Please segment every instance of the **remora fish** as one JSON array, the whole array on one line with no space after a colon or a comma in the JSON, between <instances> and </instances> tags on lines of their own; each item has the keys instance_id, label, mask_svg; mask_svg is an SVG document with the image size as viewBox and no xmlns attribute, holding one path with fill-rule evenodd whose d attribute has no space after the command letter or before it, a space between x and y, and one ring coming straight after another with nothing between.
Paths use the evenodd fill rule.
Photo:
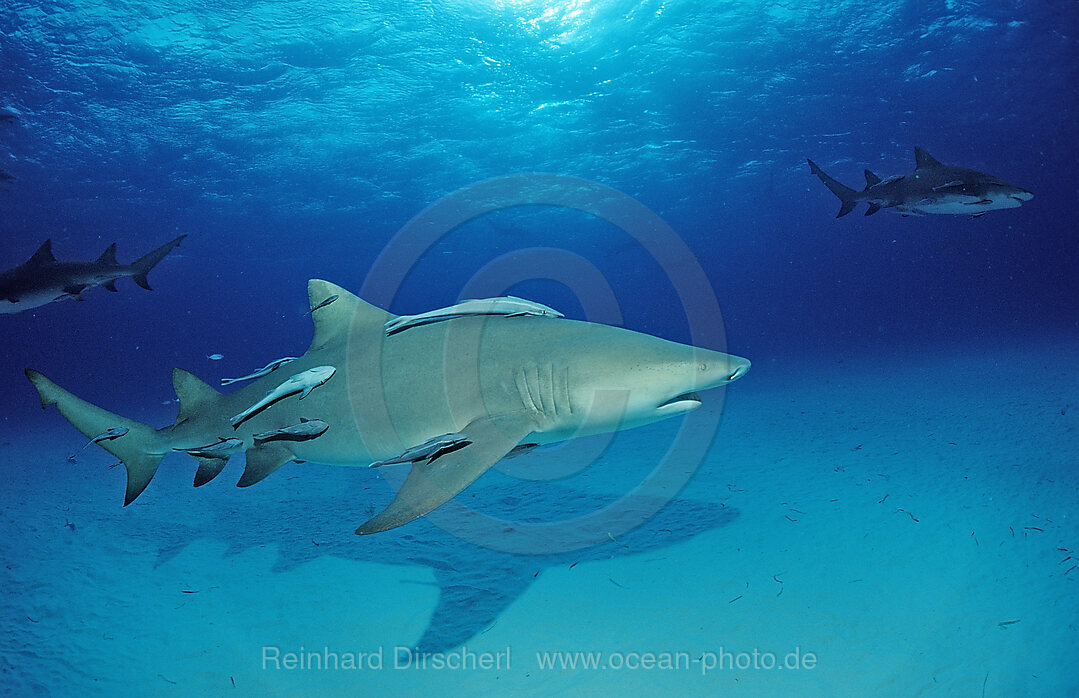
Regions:
<instances>
[{"instance_id":1,"label":"remora fish","mask_svg":"<svg viewBox=\"0 0 1079 698\"><path fill-rule=\"evenodd\" d=\"M275 388L267 392L262 398L246 409L230 418L230 422L234 428L252 416L280 399L301 392L299 399L302 400L308 396L314 388L321 386L335 374L336 368L332 366L317 366L292 376Z\"/></svg>"},{"instance_id":2,"label":"remora fish","mask_svg":"<svg viewBox=\"0 0 1079 698\"><path fill-rule=\"evenodd\" d=\"M233 383L256 379L269 374L286 364L296 360L299 357L284 357L271 362L264 367L252 373L242 377L236 378L222 378L220 382L222 386L228 385Z\"/></svg>"},{"instance_id":3,"label":"remora fish","mask_svg":"<svg viewBox=\"0 0 1079 698\"><path fill-rule=\"evenodd\" d=\"M316 438L326 432L330 425L321 420L301 418L300 423L290 426L267 431L254 435L253 439L256 444L272 440L303 441Z\"/></svg>"},{"instance_id":4,"label":"remora fish","mask_svg":"<svg viewBox=\"0 0 1079 698\"><path fill-rule=\"evenodd\" d=\"M545 305L510 296L484 299L470 299L446 308L438 309L415 315L398 316L386 323L386 334L391 335L412 327L462 317L484 315L501 315L511 317L530 315L557 318L563 318L562 314Z\"/></svg>"},{"instance_id":5,"label":"remora fish","mask_svg":"<svg viewBox=\"0 0 1079 698\"><path fill-rule=\"evenodd\" d=\"M68 460L74 462L76 458L76 456L92 444L101 442L101 441L114 439L127 434L129 430L124 427L113 427L98 435L92 438L74 453L68 456Z\"/></svg>"},{"instance_id":6,"label":"remora fish","mask_svg":"<svg viewBox=\"0 0 1079 698\"><path fill-rule=\"evenodd\" d=\"M374 468L395 464L414 463L425 462L429 463L442 456L472 443L465 434L453 433L434 437L417 446L407 449L400 455L387 459L371 463L369 467Z\"/></svg>"},{"instance_id":7,"label":"remora fish","mask_svg":"<svg viewBox=\"0 0 1079 698\"><path fill-rule=\"evenodd\" d=\"M202 446L186 448L174 448L175 451L183 451L196 458L199 464L194 480L194 486L199 487L207 483L219 474L233 455L243 449L244 442L236 438L219 437L219 442Z\"/></svg>"}]
</instances>

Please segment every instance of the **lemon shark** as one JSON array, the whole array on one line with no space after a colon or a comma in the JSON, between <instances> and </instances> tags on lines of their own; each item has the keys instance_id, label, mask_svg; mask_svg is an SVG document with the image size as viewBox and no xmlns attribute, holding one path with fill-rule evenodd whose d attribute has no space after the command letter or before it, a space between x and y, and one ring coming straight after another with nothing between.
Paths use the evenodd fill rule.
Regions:
<instances>
[{"instance_id":1,"label":"lemon shark","mask_svg":"<svg viewBox=\"0 0 1079 698\"><path fill-rule=\"evenodd\" d=\"M116 293L115 281L129 276L142 288L152 291L147 278L148 272L187 236L181 235L128 265L118 264L116 256L116 243L111 244L95 261L57 261L52 251L51 238L45 241L27 262L0 274L0 314L13 314L63 299L81 299L84 292L98 285Z\"/></svg>"},{"instance_id":2,"label":"lemon shark","mask_svg":"<svg viewBox=\"0 0 1079 698\"><path fill-rule=\"evenodd\" d=\"M339 299L313 311L314 336L308 351L289 365L298 373L315 368L335 367L336 375L300 402L295 395L284 397L234 426L229 419L255 405L282 382L270 374L224 396L186 370L173 369L173 382L180 405L175 424L159 429L111 413L73 395L33 369L25 370L45 407L56 404L64 417L89 438L113 428L128 428L124 435L97 443L124 463L127 473L126 506L145 490L165 453L185 449L200 462L195 485L207 483L223 469L221 454L199 456L206 445L236 439L247 460L238 486L254 485L292 459L346 466L365 466L375 461L397 462L411 469L390 505L356 530L360 535L393 529L428 513L458 494L519 445L542 444L639 426L686 413L702 405L696 391L725 385L743 376L751 365L746 359L607 325L543 316L448 316L443 321L420 325L386 336L385 325L397 317L328 282L314 279L307 286L312 309L332 294ZM302 417L321 420L329 427L314 438L295 441L257 439L258 435L297 424ZM427 452L422 445L443 436L466 437L464 446Z\"/></svg>"},{"instance_id":3,"label":"lemon shark","mask_svg":"<svg viewBox=\"0 0 1079 698\"><path fill-rule=\"evenodd\" d=\"M992 210L1015 208L1034 197L1032 193L994 176L971 169L942 164L921 147L915 147L916 168L911 174L896 175L883 179L870 171L865 169L866 187L860 192L846 186L829 176L812 160L806 159L812 171L842 202L838 217L846 216L860 202L869 204L865 216L873 215L883 208L890 208L904 215L943 214L960 214L978 217Z\"/></svg>"}]
</instances>

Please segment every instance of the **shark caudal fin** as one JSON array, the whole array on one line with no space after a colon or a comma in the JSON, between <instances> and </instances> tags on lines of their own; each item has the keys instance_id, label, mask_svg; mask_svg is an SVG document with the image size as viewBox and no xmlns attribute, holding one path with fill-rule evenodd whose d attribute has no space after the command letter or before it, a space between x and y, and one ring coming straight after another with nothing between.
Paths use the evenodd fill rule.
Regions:
<instances>
[{"instance_id":1,"label":"shark caudal fin","mask_svg":"<svg viewBox=\"0 0 1079 698\"><path fill-rule=\"evenodd\" d=\"M836 217L842 217L851 212L857 203L857 191L844 185L828 175L815 163L810 159L806 159L811 168L811 172L819 178L828 188L834 194L841 200L841 207L839 212Z\"/></svg>"},{"instance_id":2,"label":"shark caudal fin","mask_svg":"<svg viewBox=\"0 0 1079 698\"><path fill-rule=\"evenodd\" d=\"M182 235L152 251L135 261L132 265L134 269L133 280L140 286L147 290L153 290L148 282L147 275L150 270L157 264L187 236Z\"/></svg>"},{"instance_id":3,"label":"shark caudal fin","mask_svg":"<svg viewBox=\"0 0 1079 698\"><path fill-rule=\"evenodd\" d=\"M94 439L110 429L123 427L128 430L126 434L115 438L98 441L99 445L121 460L127 469L127 486L124 505L128 505L145 489L154 475L166 450L162 448L161 439L156 430L149 426L114 414L81 399L60 387L40 373L32 369L26 369L25 373L38 391L43 408L55 403L63 416L88 438Z\"/></svg>"}]
</instances>

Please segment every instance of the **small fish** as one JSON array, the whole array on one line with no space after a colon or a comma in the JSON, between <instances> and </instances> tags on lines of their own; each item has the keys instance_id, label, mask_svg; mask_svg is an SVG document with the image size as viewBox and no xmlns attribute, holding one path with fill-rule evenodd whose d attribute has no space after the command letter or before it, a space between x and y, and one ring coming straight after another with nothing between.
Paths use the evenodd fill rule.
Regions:
<instances>
[{"instance_id":1,"label":"small fish","mask_svg":"<svg viewBox=\"0 0 1079 698\"><path fill-rule=\"evenodd\" d=\"M175 448L172 450L185 452L193 456L205 458L213 458L228 459L238 449L242 448L243 444L242 440L234 438L222 438L217 443L201 446L189 448Z\"/></svg>"},{"instance_id":2,"label":"small fish","mask_svg":"<svg viewBox=\"0 0 1079 698\"><path fill-rule=\"evenodd\" d=\"M330 427L327 423L319 419L309 420L301 417L301 422L292 426L271 430L254 435L253 438L256 444L267 441L276 440L301 441L310 440L322 435Z\"/></svg>"},{"instance_id":3,"label":"small fish","mask_svg":"<svg viewBox=\"0 0 1079 698\"><path fill-rule=\"evenodd\" d=\"M230 422L234 428L238 428L241 423L278 400L296 393L301 393L300 398L301 400L308 396L314 388L321 386L331 378L336 372L336 368L332 366L317 366L292 376L275 388L267 392L264 397L245 410L230 418Z\"/></svg>"},{"instance_id":4,"label":"small fish","mask_svg":"<svg viewBox=\"0 0 1079 698\"><path fill-rule=\"evenodd\" d=\"M415 315L402 315L385 323L385 331L388 336L412 327L463 317L490 315L511 317L534 316L562 318L562 314L545 305L510 296L492 298L467 300L452 306Z\"/></svg>"},{"instance_id":5,"label":"small fish","mask_svg":"<svg viewBox=\"0 0 1079 698\"><path fill-rule=\"evenodd\" d=\"M319 309L329 305L338 299L339 297L338 293L330 296L321 302L314 306L308 311L304 315L310 314Z\"/></svg>"},{"instance_id":6,"label":"small fish","mask_svg":"<svg viewBox=\"0 0 1079 698\"><path fill-rule=\"evenodd\" d=\"M371 463L369 467L376 468L387 465L422 462L423 461L430 462L441 456L464 447L472 443L468 436L462 433L451 433L431 438L417 446L408 449L398 456L384 460Z\"/></svg>"},{"instance_id":7,"label":"small fish","mask_svg":"<svg viewBox=\"0 0 1079 698\"><path fill-rule=\"evenodd\" d=\"M75 462L76 456L92 444L107 440L118 438L127 434L129 430L127 427L113 427L94 437L76 452L68 456L68 461Z\"/></svg>"},{"instance_id":8,"label":"small fish","mask_svg":"<svg viewBox=\"0 0 1079 698\"><path fill-rule=\"evenodd\" d=\"M207 359L211 360L216 361L222 360L225 356L219 353L215 353L213 354L207 355Z\"/></svg>"},{"instance_id":9,"label":"small fish","mask_svg":"<svg viewBox=\"0 0 1079 698\"><path fill-rule=\"evenodd\" d=\"M295 360L299 357L284 357L271 362L264 367L252 373L242 377L236 378L225 378L221 379L221 385L224 386L232 383L256 379L269 374L286 364Z\"/></svg>"}]
</instances>

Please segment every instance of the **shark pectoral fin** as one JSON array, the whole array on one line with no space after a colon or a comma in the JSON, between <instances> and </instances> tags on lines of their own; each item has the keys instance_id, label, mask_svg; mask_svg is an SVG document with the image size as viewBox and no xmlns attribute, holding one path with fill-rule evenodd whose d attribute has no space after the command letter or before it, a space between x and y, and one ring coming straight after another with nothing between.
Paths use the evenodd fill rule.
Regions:
<instances>
[{"instance_id":1,"label":"shark pectoral fin","mask_svg":"<svg viewBox=\"0 0 1079 698\"><path fill-rule=\"evenodd\" d=\"M531 416L523 412L499 417L485 417L469 423L462 431L472 443L467 446L439 456L434 460L414 463L408 476L394 499L387 508L358 528L356 534L363 535L385 531L405 524L432 511L452 498L467 487L521 442L536 426Z\"/></svg>"},{"instance_id":2,"label":"shark pectoral fin","mask_svg":"<svg viewBox=\"0 0 1079 698\"><path fill-rule=\"evenodd\" d=\"M243 474L237 484L238 487L248 487L260 481L294 458L293 452L281 444L263 444L246 451L246 466Z\"/></svg>"},{"instance_id":3,"label":"shark pectoral fin","mask_svg":"<svg viewBox=\"0 0 1079 698\"><path fill-rule=\"evenodd\" d=\"M194 478L194 487L199 487L213 480L224 468L228 461L228 458L212 457L196 457L199 465Z\"/></svg>"}]
</instances>

